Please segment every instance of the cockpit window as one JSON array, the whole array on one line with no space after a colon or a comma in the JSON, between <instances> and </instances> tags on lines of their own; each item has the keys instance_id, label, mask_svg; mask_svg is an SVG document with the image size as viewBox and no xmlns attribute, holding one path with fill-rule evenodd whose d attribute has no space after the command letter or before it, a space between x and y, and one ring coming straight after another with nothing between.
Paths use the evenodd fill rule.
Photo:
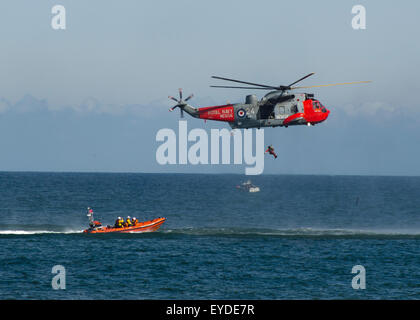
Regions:
<instances>
[{"instance_id":1,"label":"cockpit window","mask_svg":"<svg viewBox=\"0 0 420 320\"><path fill-rule=\"evenodd\" d=\"M327 109L318 101L314 100L312 101L313 109L316 110L320 110L325 113L327 112Z\"/></svg>"},{"instance_id":2,"label":"cockpit window","mask_svg":"<svg viewBox=\"0 0 420 320\"><path fill-rule=\"evenodd\" d=\"M321 108L321 106L319 102L320 101L313 101L313 109L316 110Z\"/></svg>"}]
</instances>

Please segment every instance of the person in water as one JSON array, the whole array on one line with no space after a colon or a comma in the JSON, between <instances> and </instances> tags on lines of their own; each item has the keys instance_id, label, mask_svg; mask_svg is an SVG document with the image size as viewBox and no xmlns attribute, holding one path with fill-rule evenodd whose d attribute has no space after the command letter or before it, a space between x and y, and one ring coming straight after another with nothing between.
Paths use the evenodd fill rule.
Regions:
<instances>
[{"instance_id":1,"label":"person in water","mask_svg":"<svg viewBox=\"0 0 420 320\"><path fill-rule=\"evenodd\" d=\"M133 225L131 221L131 217L129 216L128 215L125 223L125 224L127 227L131 227Z\"/></svg>"},{"instance_id":2,"label":"person in water","mask_svg":"<svg viewBox=\"0 0 420 320\"><path fill-rule=\"evenodd\" d=\"M274 147L273 149L272 145L270 145L265 152L266 153L268 153L272 155L276 158L277 158L277 156L275 152L274 151Z\"/></svg>"}]
</instances>

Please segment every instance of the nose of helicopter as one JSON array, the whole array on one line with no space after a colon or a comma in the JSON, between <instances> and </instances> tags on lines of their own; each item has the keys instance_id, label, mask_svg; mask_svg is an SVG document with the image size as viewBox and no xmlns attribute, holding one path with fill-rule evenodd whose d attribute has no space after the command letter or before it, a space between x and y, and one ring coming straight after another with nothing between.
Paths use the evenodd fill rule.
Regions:
<instances>
[{"instance_id":1,"label":"nose of helicopter","mask_svg":"<svg viewBox=\"0 0 420 320\"><path fill-rule=\"evenodd\" d=\"M328 117L330 113L330 111L326 108L323 106L320 113L318 113L318 121L316 122L320 123L325 121Z\"/></svg>"},{"instance_id":2,"label":"nose of helicopter","mask_svg":"<svg viewBox=\"0 0 420 320\"><path fill-rule=\"evenodd\" d=\"M323 115L322 119L323 117L322 121L325 121L328 117L330 113L330 109L329 111L326 107L324 113L323 111Z\"/></svg>"}]
</instances>

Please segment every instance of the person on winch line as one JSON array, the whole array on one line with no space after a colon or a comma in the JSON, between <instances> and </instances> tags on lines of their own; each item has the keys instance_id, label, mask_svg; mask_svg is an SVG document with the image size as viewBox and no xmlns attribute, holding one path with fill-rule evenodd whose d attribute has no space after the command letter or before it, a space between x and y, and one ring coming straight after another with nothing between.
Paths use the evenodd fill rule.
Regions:
<instances>
[{"instance_id":1,"label":"person on winch line","mask_svg":"<svg viewBox=\"0 0 420 320\"><path fill-rule=\"evenodd\" d=\"M265 152L266 153L268 153L272 155L276 158L277 158L277 156L275 152L274 151L274 147L273 149L272 145L270 145Z\"/></svg>"}]
</instances>

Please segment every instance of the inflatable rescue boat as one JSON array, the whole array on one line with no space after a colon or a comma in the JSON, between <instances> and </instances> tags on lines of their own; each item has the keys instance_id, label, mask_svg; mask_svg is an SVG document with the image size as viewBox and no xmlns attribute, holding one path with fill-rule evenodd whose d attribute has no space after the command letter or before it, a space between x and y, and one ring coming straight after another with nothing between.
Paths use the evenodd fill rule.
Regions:
<instances>
[{"instance_id":1,"label":"inflatable rescue boat","mask_svg":"<svg viewBox=\"0 0 420 320\"><path fill-rule=\"evenodd\" d=\"M152 220L142 222L138 222L134 225L125 227L104 226L98 221L93 220L93 210L88 211L88 216L90 220L89 228L83 231L83 233L132 233L151 232L155 231L160 228L162 224L166 221L166 218L162 217L157 218Z\"/></svg>"}]
</instances>

